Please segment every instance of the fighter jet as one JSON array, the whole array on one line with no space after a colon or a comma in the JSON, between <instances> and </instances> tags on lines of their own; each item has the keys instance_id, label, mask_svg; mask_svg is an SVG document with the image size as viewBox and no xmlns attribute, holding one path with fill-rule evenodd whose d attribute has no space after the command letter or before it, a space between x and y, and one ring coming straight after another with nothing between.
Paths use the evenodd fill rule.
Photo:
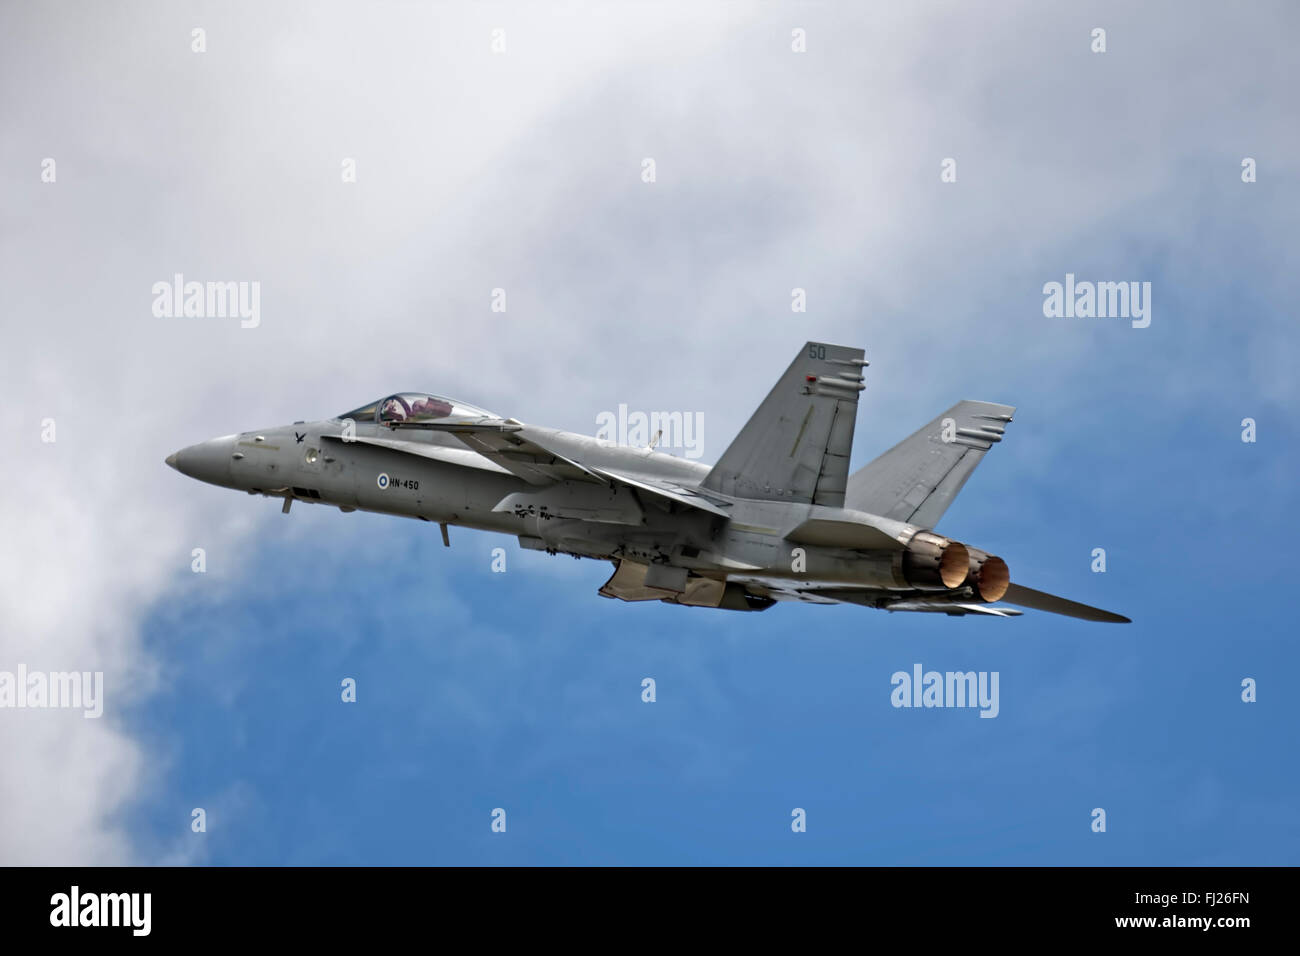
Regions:
<instances>
[{"instance_id":1,"label":"fighter jet","mask_svg":"<svg viewBox=\"0 0 1300 956\"><path fill-rule=\"evenodd\" d=\"M857 472L848 469L865 366L864 350L810 341L804 346L718 462L711 466L661 452L524 423L451 398L416 392L397 392L333 418L229 435L184 448L165 459L177 471L204 482L283 500L285 514L295 501L408 517L439 524L447 546L449 524L514 535L523 548L612 562L614 572L598 593L607 598L753 612L768 609L778 601L857 605L891 611L1008 617L1022 614L1007 604L1100 622L1128 622L1128 618L1013 583L1005 560L933 530L988 450L1001 441L1015 410L1011 405L962 400Z\"/></svg>"}]
</instances>

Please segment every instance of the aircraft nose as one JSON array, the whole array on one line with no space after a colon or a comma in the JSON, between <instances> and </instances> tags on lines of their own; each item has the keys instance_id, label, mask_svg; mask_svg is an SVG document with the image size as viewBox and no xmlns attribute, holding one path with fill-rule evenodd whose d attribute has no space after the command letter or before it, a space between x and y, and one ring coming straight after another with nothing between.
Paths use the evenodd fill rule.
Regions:
<instances>
[{"instance_id":1,"label":"aircraft nose","mask_svg":"<svg viewBox=\"0 0 1300 956\"><path fill-rule=\"evenodd\" d=\"M231 462L236 436L232 435L217 438L186 447L165 458L165 463L179 472L189 477L212 484L228 486L230 484Z\"/></svg>"}]
</instances>

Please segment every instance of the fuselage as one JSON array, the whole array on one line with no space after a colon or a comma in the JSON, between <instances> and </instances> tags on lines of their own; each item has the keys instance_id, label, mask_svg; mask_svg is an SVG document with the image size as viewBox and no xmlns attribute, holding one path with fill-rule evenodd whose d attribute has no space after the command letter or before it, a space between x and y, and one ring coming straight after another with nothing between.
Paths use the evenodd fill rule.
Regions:
<instances>
[{"instance_id":1,"label":"fuselage","mask_svg":"<svg viewBox=\"0 0 1300 956\"><path fill-rule=\"evenodd\" d=\"M726 519L629 488L574 481L540 489L468 448L452 433L436 431L407 432L397 436L382 423L331 419L226 435L180 450L167 462L186 475L211 484L285 500L334 506L345 512L373 512L516 536L523 547L590 558L667 564L720 580L733 579L754 584L770 579L795 579L803 583L868 585L901 592L913 590L901 573L897 550L921 529L877 516L858 516L898 542L875 553L861 548L830 547L786 540L786 532L814 516L854 521L855 512L790 502L732 500ZM517 434L595 469L608 469L631 477L698 488L710 466L646 448L635 448L561 430L523 425ZM545 506L558 498L577 503L577 507Z\"/></svg>"},{"instance_id":2,"label":"fuselage","mask_svg":"<svg viewBox=\"0 0 1300 956\"><path fill-rule=\"evenodd\" d=\"M469 449L451 434L440 432L406 433L398 439L380 424L357 422L353 435L346 439L344 421L332 419L232 434L190 446L169 457L168 464L187 475L207 483L271 497L336 506L344 511L367 511L526 537L555 538L550 523L561 519L494 508L507 496L538 491L534 486ZM631 448L564 431L526 426L521 434L536 435L563 452L593 465L694 485L708 472L708 466L652 450Z\"/></svg>"}]
</instances>

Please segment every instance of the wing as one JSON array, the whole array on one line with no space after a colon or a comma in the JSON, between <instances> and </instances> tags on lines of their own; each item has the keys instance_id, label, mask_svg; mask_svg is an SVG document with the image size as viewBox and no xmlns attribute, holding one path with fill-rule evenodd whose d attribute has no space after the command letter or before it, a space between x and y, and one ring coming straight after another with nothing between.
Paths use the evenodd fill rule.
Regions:
<instances>
[{"instance_id":1,"label":"wing","mask_svg":"<svg viewBox=\"0 0 1300 956\"><path fill-rule=\"evenodd\" d=\"M555 516L625 524L641 524L641 508L625 499L629 490L650 495L664 503L672 503L704 511L719 517L729 517L730 500L659 477L633 475L610 469L588 467L547 447L542 439L522 434L526 427L517 421L485 418L472 421L388 423L387 427L396 434L406 429L441 431L454 435L466 448L451 448L395 438L357 436L350 440L460 465L514 475L543 490L534 495L509 495L493 510L508 511L531 505L543 508ZM614 490L614 498L602 495L591 484L598 484ZM335 441L344 440L337 436L324 436Z\"/></svg>"},{"instance_id":2,"label":"wing","mask_svg":"<svg viewBox=\"0 0 1300 956\"><path fill-rule=\"evenodd\" d=\"M583 465L545 447L534 439L522 435L525 425L512 419L479 418L461 421L422 421L385 423L394 431L409 429L441 431L454 435L460 442L492 463L533 485L548 485L562 481L604 482L602 478Z\"/></svg>"},{"instance_id":3,"label":"wing","mask_svg":"<svg viewBox=\"0 0 1300 956\"><path fill-rule=\"evenodd\" d=\"M388 427L434 430L450 433L468 447L494 464L534 485L544 486L566 481L585 481L633 488L673 502L702 510L726 518L731 503L720 496L710 496L698 489L683 486L661 478L631 475L610 469L590 468L547 447L540 438L521 434L526 426L512 419L484 419L474 421L393 423Z\"/></svg>"},{"instance_id":4,"label":"wing","mask_svg":"<svg viewBox=\"0 0 1300 956\"><path fill-rule=\"evenodd\" d=\"M728 509L732 503L718 496L707 495L700 490L680 485L662 478L655 478L639 475L635 476L609 469L593 469L595 473L608 479L612 482L628 486L672 502L705 511L720 517L729 517Z\"/></svg>"},{"instance_id":5,"label":"wing","mask_svg":"<svg viewBox=\"0 0 1300 956\"><path fill-rule=\"evenodd\" d=\"M464 467L469 467L500 474L511 474L507 470L493 463L481 455L467 448L450 447L420 443L394 438L375 437L358 435L346 440L338 435L325 434L321 436L324 441L345 444L351 443L362 444L388 449Z\"/></svg>"}]
</instances>

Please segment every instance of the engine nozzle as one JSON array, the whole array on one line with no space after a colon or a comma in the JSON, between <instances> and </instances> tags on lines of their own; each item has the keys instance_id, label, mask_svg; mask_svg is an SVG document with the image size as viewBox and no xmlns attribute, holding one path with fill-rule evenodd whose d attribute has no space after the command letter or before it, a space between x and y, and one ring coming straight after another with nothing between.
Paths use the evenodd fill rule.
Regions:
<instances>
[{"instance_id":1,"label":"engine nozzle","mask_svg":"<svg viewBox=\"0 0 1300 956\"><path fill-rule=\"evenodd\" d=\"M981 601L992 603L1002 599L1010 586L1009 568L1003 559L969 547L969 573L967 581Z\"/></svg>"},{"instance_id":2,"label":"engine nozzle","mask_svg":"<svg viewBox=\"0 0 1300 956\"><path fill-rule=\"evenodd\" d=\"M920 531L913 536L902 556L902 567L903 575L908 584L915 588L941 590L951 589L959 586L967 579L971 570L971 558L966 546L931 532Z\"/></svg>"}]
</instances>

